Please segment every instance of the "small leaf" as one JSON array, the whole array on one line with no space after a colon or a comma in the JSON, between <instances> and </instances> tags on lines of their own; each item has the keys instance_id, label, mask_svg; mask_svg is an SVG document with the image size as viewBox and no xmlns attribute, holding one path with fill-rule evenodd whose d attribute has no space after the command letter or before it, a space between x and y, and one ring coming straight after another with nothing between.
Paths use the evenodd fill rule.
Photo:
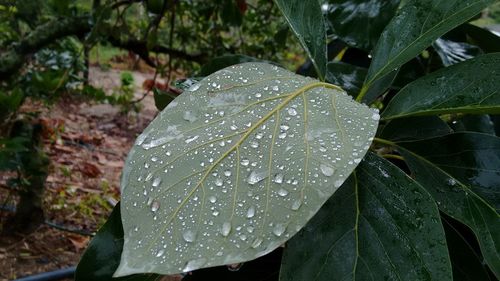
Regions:
<instances>
[{"instance_id":1,"label":"small leaf","mask_svg":"<svg viewBox=\"0 0 500 281\"><path fill-rule=\"evenodd\" d=\"M432 0L408 0L384 30L374 50L372 63L370 66L365 84L369 85L405 63L413 58L430 45L435 40L449 31L471 18L489 5L495 1L491 0L473 0L469 1L457 0L438 1Z\"/></svg>"},{"instance_id":2,"label":"small leaf","mask_svg":"<svg viewBox=\"0 0 500 281\"><path fill-rule=\"evenodd\" d=\"M359 163L368 149L377 126L379 116L375 111L355 102L336 86L297 75L273 65L258 63L247 63L227 68L212 74L182 94L163 111L138 138L127 159L122 178L122 217L125 233L125 241L121 264L114 276L143 272L171 274L219 265L244 262L265 255L281 245L297 232L335 191Z\"/></svg>"},{"instance_id":3,"label":"small leaf","mask_svg":"<svg viewBox=\"0 0 500 281\"><path fill-rule=\"evenodd\" d=\"M420 117L411 117L391 120L388 124L384 126L380 133L380 137L388 140L397 141L420 140L449 134L454 131L442 120L436 116L422 116Z\"/></svg>"},{"instance_id":4,"label":"small leaf","mask_svg":"<svg viewBox=\"0 0 500 281\"><path fill-rule=\"evenodd\" d=\"M161 90L157 88L153 88L154 99L155 105L159 111L163 110L166 106L176 98L176 95L167 90L168 91Z\"/></svg>"},{"instance_id":5,"label":"small leaf","mask_svg":"<svg viewBox=\"0 0 500 281\"><path fill-rule=\"evenodd\" d=\"M440 223L439 212L431 196L419 185L398 168L374 154L369 153L358 167L355 174L333 195L303 230L287 243L283 257L281 275L281 281L304 280L429 280L452 280L451 267L446 246L444 232Z\"/></svg>"},{"instance_id":6,"label":"small leaf","mask_svg":"<svg viewBox=\"0 0 500 281\"><path fill-rule=\"evenodd\" d=\"M311 60L318 74L319 79L324 80L326 73L327 59L326 36L326 32L325 23L319 2L316 0L274 0L286 19L289 25L295 34Z\"/></svg>"},{"instance_id":7,"label":"small leaf","mask_svg":"<svg viewBox=\"0 0 500 281\"><path fill-rule=\"evenodd\" d=\"M441 69L419 79L409 84L400 91L388 104L382 115L383 118L389 119L420 115L432 115L448 113L500 113L500 97L499 93L500 85L500 53L483 55L452 66Z\"/></svg>"},{"instance_id":8,"label":"small leaf","mask_svg":"<svg viewBox=\"0 0 500 281\"><path fill-rule=\"evenodd\" d=\"M338 36L344 41L351 46L369 51L374 47L382 31L394 15L401 0L347 0L325 0L327 22L331 27L333 33Z\"/></svg>"},{"instance_id":9,"label":"small leaf","mask_svg":"<svg viewBox=\"0 0 500 281\"><path fill-rule=\"evenodd\" d=\"M152 281L157 280L160 276L153 274L144 274L121 278L112 278L112 275L118 266L123 245L123 230L120 215L120 203L118 203L105 224L100 229L91 241L78 264L75 275L75 281L118 281L122 280L131 281Z\"/></svg>"},{"instance_id":10,"label":"small leaf","mask_svg":"<svg viewBox=\"0 0 500 281\"><path fill-rule=\"evenodd\" d=\"M328 71L326 77L326 81L333 84L341 86L345 90L352 96L354 96L358 94L362 86L365 77L368 69L340 62L331 62L327 64Z\"/></svg>"},{"instance_id":11,"label":"small leaf","mask_svg":"<svg viewBox=\"0 0 500 281\"><path fill-rule=\"evenodd\" d=\"M433 44L433 46L442 61L444 66L449 66L472 58L482 53L481 49L479 47L462 42L457 42L443 38L438 38Z\"/></svg>"},{"instance_id":12,"label":"small leaf","mask_svg":"<svg viewBox=\"0 0 500 281\"><path fill-rule=\"evenodd\" d=\"M398 142L399 149L409 167L419 183L428 190L437 202L440 209L450 216L468 226L477 236L484 258L496 276L500 276L500 259L498 255L500 248L500 218L493 205L498 209L500 204L499 196L497 190L500 185L500 138L488 135L476 133L457 133L437 138L412 142Z\"/></svg>"}]
</instances>

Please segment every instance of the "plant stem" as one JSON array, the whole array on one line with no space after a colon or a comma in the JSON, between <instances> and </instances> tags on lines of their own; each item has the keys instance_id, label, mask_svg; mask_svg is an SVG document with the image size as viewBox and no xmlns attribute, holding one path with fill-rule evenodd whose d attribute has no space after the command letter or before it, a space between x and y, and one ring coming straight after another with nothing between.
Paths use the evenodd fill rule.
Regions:
<instances>
[{"instance_id":1,"label":"plant stem","mask_svg":"<svg viewBox=\"0 0 500 281\"><path fill-rule=\"evenodd\" d=\"M356 101L361 103L362 100L366 94L368 90L369 86L369 84L364 84L360 91L360 92L356 98Z\"/></svg>"},{"instance_id":2,"label":"plant stem","mask_svg":"<svg viewBox=\"0 0 500 281\"><path fill-rule=\"evenodd\" d=\"M395 159L399 160L404 161L404 158L402 156L393 154L385 154L381 155L383 158L390 159Z\"/></svg>"},{"instance_id":3,"label":"plant stem","mask_svg":"<svg viewBox=\"0 0 500 281\"><path fill-rule=\"evenodd\" d=\"M379 138L374 138L374 140L372 141L379 143L391 146L396 146L396 143L395 143L391 141Z\"/></svg>"}]
</instances>

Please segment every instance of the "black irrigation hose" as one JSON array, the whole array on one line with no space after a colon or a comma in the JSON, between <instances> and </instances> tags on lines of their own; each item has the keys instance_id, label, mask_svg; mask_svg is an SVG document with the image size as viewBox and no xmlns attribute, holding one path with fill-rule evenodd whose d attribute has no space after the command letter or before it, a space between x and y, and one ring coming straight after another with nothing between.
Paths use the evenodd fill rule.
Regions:
<instances>
[{"instance_id":1,"label":"black irrigation hose","mask_svg":"<svg viewBox=\"0 0 500 281\"><path fill-rule=\"evenodd\" d=\"M76 266L75 266L67 268L56 270L55 271L47 272L30 276L14 280L15 281L53 281L60 280L66 278L71 278L75 275Z\"/></svg>"},{"instance_id":2,"label":"black irrigation hose","mask_svg":"<svg viewBox=\"0 0 500 281\"><path fill-rule=\"evenodd\" d=\"M95 234L95 232L92 232L78 229L74 228L69 228L55 223L47 220L43 222L43 223L50 227L63 231L71 233L80 234L78 235L93 237ZM15 206L11 206L7 205L9 206L0 206L0 210L6 211L9 212L15 212Z\"/></svg>"}]
</instances>

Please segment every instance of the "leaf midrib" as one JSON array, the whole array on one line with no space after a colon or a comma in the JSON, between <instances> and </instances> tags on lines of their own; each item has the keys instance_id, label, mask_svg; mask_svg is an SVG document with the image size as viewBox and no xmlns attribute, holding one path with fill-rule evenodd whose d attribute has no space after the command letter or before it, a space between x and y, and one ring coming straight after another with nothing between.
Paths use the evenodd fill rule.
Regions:
<instances>
[{"instance_id":1,"label":"leaf midrib","mask_svg":"<svg viewBox=\"0 0 500 281\"><path fill-rule=\"evenodd\" d=\"M249 128L238 141L207 168L205 174L201 178L196 185L187 195L166 221L163 228L159 231L163 234L175 218L180 210L181 210L196 191L203 183L207 177L219 163L227 157L234 151L241 146L241 145L250 135L252 133L278 111L282 109L298 96L305 93L310 90L316 88L325 88L332 89L344 92L340 87L324 82L312 82L298 89L293 92L279 104ZM147 251L150 251L161 235L156 235L149 244Z\"/></svg>"}]
</instances>

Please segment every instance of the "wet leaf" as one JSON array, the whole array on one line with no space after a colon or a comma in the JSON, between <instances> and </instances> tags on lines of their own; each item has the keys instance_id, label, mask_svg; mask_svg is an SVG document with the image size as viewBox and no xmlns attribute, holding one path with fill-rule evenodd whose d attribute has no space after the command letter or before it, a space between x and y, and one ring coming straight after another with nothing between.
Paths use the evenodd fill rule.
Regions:
<instances>
[{"instance_id":1,"label":"wet leaf","mask_svg":"<svg viewBox=\"0 0 500 281\"><path fill-rule=\"evenodd\" d=\"M374 50L373 56L373 60L370 66L365 84L369 85L380 78L409 61L430 45L435 40L449 31L471 18L489 5L495 1L491 0L473 0L469 1L457 0L440 1L428 0L408 0L402 7L384 30Z\"/></svg>"},{"instance_id":2,"label":"wet leaf","mask_svg":"<svg viewBox=\"0 0 500 281\"><path fill-rule=\"evenodd\" d=\"M131 281L153 281L159 279L159 276L154 274L145 274L137 275L121 278L111 278L114 272L118 266L123 245L123 231L120 214L120 204L118 203L105 224L100 228L96 235L91 241L78 264L75 275L75 281L118 281L122 280Z\"/></svg>"},{"instance_id":3,"label":"wet leaf","mask_svg":"<svg viewBox=\"0 0 500 281\"><path fill-rule=\"evenodd\" d=\"M481 49L478 47L467 43L461 42L457 42L443 38L438 38L433 44L433 46L442 61L444 66L449 66L472 58L482 53Z\"/></svg>"},{"instance_id":4,"label":"wet leaf","mask_svg":"<svg viewBox=\"0 0 500 281\"><path fill-rule=\"evenodd\" d=\"M326 30L325 23L319 2L316 0L274 0L286 19L292 30L295 34L311 60L316 70L320 80L324 80L326 73L327 59Z\"/></svg>"},{"instance_id":5,"label":"wet leaf","mask_svg":"<svg viewBox=\"0 0 500 281\"><path fill-rule=\"evenodd\" d=\"M432 115L448 113L474 113L479 114L500 112L500 97L499 93L500 85L500 53L482 55L477 57L455 65L438 70L411 83L406 86L391 100L382 114L382 118L389 119L400 118L405 116L428 115Z\"/></svg>"},{"instance_id":6,"label":"wet leaf","mask_svg":"<svg viewBox=\"0 0 500 281\"><path fill-rule=\"evenodd\" d=\"M343 0L325 0L327 21L330 26L333 33L351 46L369 51L374 47L382 31L394 15L399 4L400 0L351 0L347 1Z\"/></svg>"},{"instance_id":7,"label":"wet leaf","mask_svg":"<svg viewBox=\"0 0 500 281\"><path fill-rule=\"evenodd\" d=\"M303 230L287 243L283 257L281 281L300 280L415 280L452 280L452 275L443 228L440 223L439 212L432 197L419 185L398 168L374 154L370 153L358 167L355 174L333 195Z\"/></svg>"},{"instance_id":8,"label":"wet leaf","mask_svg":"<svg viewBox=\"0 0 500 281\"><path fill-rule=\"evenodd\" d=\"M376 129L379 116L375 111L355 102L338 87L294 74L272 65L259 63L247 63L223 69L209 76L182 94L163 111L138 138L128 157L122 179L122 217L125 234L125 243L121 263L116 275L120 276L140 272L151 272L167 274L190 271L200 268L248 261L268 253L285 242L303 226L344 181L364 156Z\"/></svg>"},{"instance_id":9,"label":"wet leaf","mask_svg":"<svg viewBox=\"0 0 500 281\"><path fill-rule=\"evenodd\" d=\"M417 181L428 190L437 202L440 209L450 216L468 226L477 236L483 256L492 270L498 277L500 273L500 259L498 255L500 248L500 217L494 206L498 209L500 205L498 189L500 185L500 138L489 135L477 133L456 133L445 136L426 140L411 142L399 142L400 150Z\"/></svg>"},{"instance_id":10,"label":"wet leaf","mask_svg":"<svg viewBox=\"0 0 500 281\"><path fill-rule=\"evenodd\" d=\"M383 128L380 133L380 137L386 139L396 141L402 141L426 139L429 138L446 135L451 133L454 131L442 120L436 116L420 116L416 117L411 117L391 120Z\"/></svg>"}]
</instances>

